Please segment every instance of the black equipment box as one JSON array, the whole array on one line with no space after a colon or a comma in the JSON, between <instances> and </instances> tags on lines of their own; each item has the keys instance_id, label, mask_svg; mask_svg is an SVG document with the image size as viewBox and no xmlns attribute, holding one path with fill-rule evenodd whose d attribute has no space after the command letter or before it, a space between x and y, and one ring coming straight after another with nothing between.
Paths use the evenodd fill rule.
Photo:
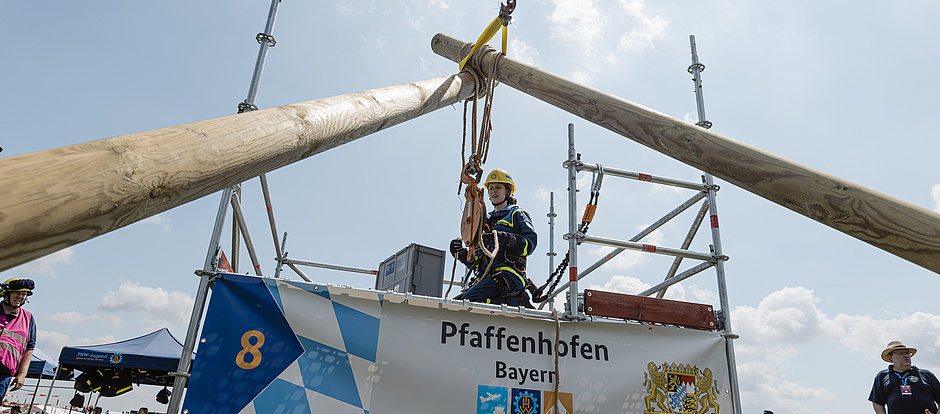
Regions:
<instances>
[{"instance_id":1,"label":"black equipment box","mask_svg":"<svg viewBox=\"0 0 940 414\"><path fill-rule=\"evenodd\" d=\"M442 297L443 289L444 263L444 251L413 243L382 262L379 266L376 280L375 289L405 293L409 292L418 295L437 297Z\"/></svg>"}]
</instances>

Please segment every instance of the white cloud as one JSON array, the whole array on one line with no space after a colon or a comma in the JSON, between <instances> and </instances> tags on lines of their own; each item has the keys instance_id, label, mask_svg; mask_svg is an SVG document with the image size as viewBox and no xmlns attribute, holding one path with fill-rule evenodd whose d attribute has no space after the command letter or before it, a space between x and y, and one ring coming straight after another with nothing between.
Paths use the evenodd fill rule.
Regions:
<instances>
[{"instance_id":1,"label":"white cloud","mask_svg":"<svg viewBox=\"0 0 940 414\"><path fill-rule=\"evenodd\" d=\"M124 282L119 286L118 291L108 291L101 300L97 308L102 311L143 313L152 316L161 317L171 321L187 321L191 313L194 301L187 293L178 291L168 292L161 288L144 287L134 282Z\"/></svg>"},{"instance_id":2,"label":"white cloud","mask_svg":"<svg viewBox=\"0 0 940 414\"><path fill-rule=\"evenodd\" d=\"M619 41L618 48L627 51L639 51L655 48L654 41L663 38L671 20L662 18L658 16L651 16L646 13L644 0L619 0L628 16L633 18L634 24L629 32L622 35Z\"/></svg>"},{"instance_id":3,"label":"white cloud","mask_svg":"<svg viewBox=\"0 0 940 414\"><path fill-rule=\"evenodd\" d=\"M816 306L820 301L811 290L804 287L789 287L770 293L755 307L742 306L732 310L732 323L735 333L742 336L734 343L742 399L757 404L775 408L778 412L805 413L816 413L805 405L813 401L831 401L837 399L836 395L827 389L804 386L792 380L794 374L790 368L793 361L805 358L797 350L810 343L818 344L837 339L844 349L858 354L859 358L869 360L877 357L889 341L898 340L918 349L917 365L930 366L940 364L940 316L921 312L893 315L880 319L876 316L839 314L831 318Z\"/></svg>"},{"instance_id":4,"label":"white cloud","mask_svg":"<svg viewBox=\"0 0 940 414\"><path fill-rule=\"evenodd\" d=\"M825 316L815 305L820 301L814 295L813 291L804 287L790 287L772 293L763 299L756 309L747 307L738 307L733 312L732 320L735 326L746 328L755 341L765 345L776 344L790 344L809 341L821 336L839 333L843 331L839 325Z\"/></svg>"},{"instance_id":5,"label":"white cloud","mask_svg":"<svg viewBox=\"0 0 940 414\"><path fill-rule=\"evenodd\" d=\"M589 51L599 48L603 40L603 28L606 23L606 16L597 8L595 0L554 0L555 9L549 17L549 22L553 24L552 37L560 40L567 45L575 46L578 50Z\"/></svg>"},{"instance_id":6,"label":"white cloud","mask_svg":"<svg viewBox=\"0 0 940 414\"><path fill-rule=\"evenodd\" d=\"M389 40L385 35L380 35L370 39L366 38L366 42L371 42L373 46L376 50L382 54L386 54L386 46L389 42Z\"/></svg>"},{"instance_id":7,"label":"white cloud","mask_svg":"<svg viewBox=\"0 0 940 414\"><path fill-rule=\"evenodd\" d=\"M604 263L603 267L616 271L626 271L650 260L652 254L631 250L624 250ZM580 251L584 258L592 264L606 257L616 249L612 247L592 245L583 245ZM658 229L653 231L642 239L641 243L660 246L664 245L664 234ZM645 224L634 227L638 232L647 228L650 224Z\"/></svg>"},{"instance_id":8,"label":"white cloud","mask_svg":"<svg viewBox=\"0 0 940 414\"><path fill-rule=\"evenodd\" d=\"M703 288L697 285L690 285L686 290L686 295L690 298L689 300L694 302L717 305L719 302L719 298L717 292Z\"/></svg>"},{"instance_id":9,"label":"white cloud","mask_svg":"<svg viewBox=\"0 0 940 414\"><path fill-rule=\"evenodd\" d=\"M782 412L802 414L818 414L800 402L815 400L836 400L836 395L831 391L819 388L809 388L800 386L797 382L784 381L775 386L768 384L761 384L760 389L760 393L763 399L767 400L774 401L773 405L777 412Z\"/></svg>"},{"instance_id":10,"label":"white cloud","mask_svg":"<svg viewBox=\"0 0 940 414\"><path fill-rule=\"evenodd\" d=\"M645 262L648 258L647 253L625 250L609 259L603 265L605 268L616 271L625 271L633 268ZM616 249L612 247L589 245L591 246L582 245L579 250L580 254L584 256L578 256L587 264L592 264L606 258Z\"/></svg>"},{"instance_id":11,"label":"white cloud","mask_svg":"<svg viewBox=\"0 0 940 414\"><path fill-rule=\"evenodd\" d=\"M62 323L70 325L77 325L87 323L95 323L99 325L102 323L108 323L113 331L121 325L121 318L115 315L107 316L103 316L96 314L88 315L84 315L76 311L69 311L46 316L44 319L53 322Z\"/></svg>"},{"instance_id":12,"label":"white cloud","mask_svg":"<svg viewBox=\"0 0 940 414\"><path fill-rule=\"evenodd\" d=\"M437 8L441 10L447 10L449 9L451 5L449 1L439 0L432 0L428 2L427 1L427 6Z\"/></svg>"},{"instance_id":13,"label":"white cloud","mask_svg":"<svg viewBox=\"0 0 940 414\"><path fill-rule=\"evenodd\" d=\"M588 289L595 289L607 291L623 293L635 295L653 286L642 281L635 277L629 276L622 276L618 275L613 277L602 286L596 285L591 285ZM677 284L670 287L667 291L665 298L675 300L685 300L686 290L681 284Z\"/></svg>"},{"instance_id":14,"label":"white cloud","mask_svg":"<svg viewBox=\"0 0 940 414\"><path fill-rule=\"evenodd\" d=\"M579 54L587 58L580 59L580 68L573 71L569 76L573 81L588 84L592 79L593 74L599 72L599 67L591 62L598 61L596 57L610 55L610 53L605 51L604 32L607 22L607 18L603 12L599 10L594 0L554 0L554 10L549 17L549 21L552 25L551 36L566 46L573 47Z\"/></svg>"},{"instance_id":15,"label":"white cloud","mask_svg":"<svg viewBox=\"0 0 940 414\"><path fill-rule=\"evenodd\" d=\"M141 221L143 223L149 224L163 228L163 230L167 231L171 230L170 221L169 217L164 214L158 214L147 218Z\"/></svg>"},{"instance_id":16,"label":"white cloud","mask_svg":"<svg viewBox=\"0 0 940 414\"><path fill-rule=\"evenodd\" d=\"M577 176L577 188L584 189L586 193L590 191L596 177L596 174L581 174Z\"/></svg>"},{"instance_id":17,"label":"white cloud","mask_svg":"<svg viewBox=\"0 0 940 414\"><path fill-rule=\"evenodd\" d=\"M620 8L603 6L597 0L553 0L553 10L549 18L552 37L566 47L574 48L580 56L578 68L572 71L569 77L576 82L585 83L591 82L594 74L601 72L606 67L616 67L623 52L635 52L653 48L656 40L663 39L671 20L648 14L644 0L620 0ZM615 50L609 45L607 39L619 39ZM603 62L602 66L594 62Z\"/></svg>"},{"instance_id":18,"label":"white cloud","mask_svg":"<svg viewBox=\"0 0 940 414\"><path fill-rule=\"evenodd\" d=\"M33 274L39 274L53 277L57 277L57 267L60 265L69 265L74 254L74 249L70 247L58 251L37 259L25 264L20 268L23 272Z\"/></svg>"},{"instance_id":19,"label":"white cloud","mask_svg":"<svg viewBox=\"0 0 940 414\"><path fill-rule=\"evenodd\" d=\"M147 332L151 332L159 330L165 328L171 329L172 331L173 326L167 326L167 321L160 319L145 318L138 321L136 326L141 329Z\"/></svg>"},{"instance_id":20,"label":"white cloud","mask_svg":"<svg viewBox=\"0 0 940 414\"><path fill-rule=\"evenodd\" d=\"M536 66L540 66L538 58L539 54L538 50L524 41L517 39L512 39L509 43L507 53L508 56L526 64Z\"/></svg>"},{"instance_id":21,"label":"white cloud","mask_svg":"<svg viewBox=\"0 0 940 414\"><path fill-rule=\"evenodd\" d=\"M335 9L341 14L346 14L354 16L373 16L377 14L377 11L373 2L368 2L368 4L364 4L361 2L356 2L355 4L344 2L337 2Z\"/></svg>"},{"instance_id":22,"label":"white cloud","mask_svg":"<svg viewBox=\"0 0 940 414\"><path fill-rule=\"evenodd\" d=\"M83 315L76 311L68 311L47 316L46 319L50 321L71 324L79 324L94 321L100 319L100 315Z\"/></svg>"},{"instance_id":23,"label":"white cloud","mask_svg":"<svg viewBox=\"0 0 940 414\"><path fill-rule=\"evenodd\" d=\"M539 187L534 191L529 194L529 198L536 204L541 205L545 205L550 203L551 195L552 191L545 187ZM560 205L556 204L556 214L557 214L559 206Z\"/></svg>"},{"instance_id":24,"label":"white cloud","mask_svg":"<svg viewBox=\"0 0 940 414\"><path fill-rule=\"evenodd\" d=\"M835 400L835 394L830 391L823 389L802 387L798 384L793 382L783 381L777 389L783 398L797 400L817 399L824 400Z\"/></svg>"},{"instance_id":25,"label":"white cloud","mask_svg":"<svg viewBox=\"0 0 940 414\"><path fill-rule=\"evenodd\" d=\"M940 184L937 184L932 187L931 192L931 196L933 200L936 205L934 209L934 211L940 213Z\"/></svg>"},{"instance_id":26,"label":"white cloud","mask_svg":"<svg viewBox=\"0 0 940 414\"><path fill-rule=\"evenodd\" d=\"M907 345L918 349L917 357L921 365L935 365L940 359L940 316L921 312L916 312L910 315L904 314L887 319L878 319L868 315L851 315L839 314L834 319L836 323L844 327L846 333L840 343L846 348L864 355L879 355L889 341L900 340Z\"/></svg>"},{"instance_id":27,"label":"white cloud","mask_svg":"<svg viewBox=\"0 0 940 414\"><path fill-rule=\"evenodd\" d=\"M825 389L805 387L796 382L788 381L791 362L800 358L797 346L808 342L845 337L847 332L842 315L834 319L829 318L816 306L819 301L812 290L802 287L788 287L771 293L760 302L756 308L744 306L733 309L731 318L734 331L742 337L734 342L739 382L742 386L741 395L743 399L774 407L781 412L804 413L814 413L803 404L815 400L836 400L835 394ZM868 332L875 332L879 328L876 324L863 328Z\"/></svg>"},{"instance_id":28,"label":"white cloud","mask_svg":"<svg viewBox=\"0 0 940 414\"><path fill-rule=\"evenodd\" d=\"M576 70L569 75L569 76L572 81L577 82L583 84L589 84L593 78L591 72L586 70Z\"/></svg>"},{"instance_id":29,"label":"white cloud","mask_svg":"<svg viewBox=\"0 0 940 414\"><path fill-rule=\"evenodd\" d=\"M106 335L93 338L89 338L85 337L72 339L68 335L54 331L46 331L37 329L37 347L43 350L47 355L58 358L62 348L66 346L75 346L111 343L117 341L112 335Z\"/></svg>"}]
</instances>

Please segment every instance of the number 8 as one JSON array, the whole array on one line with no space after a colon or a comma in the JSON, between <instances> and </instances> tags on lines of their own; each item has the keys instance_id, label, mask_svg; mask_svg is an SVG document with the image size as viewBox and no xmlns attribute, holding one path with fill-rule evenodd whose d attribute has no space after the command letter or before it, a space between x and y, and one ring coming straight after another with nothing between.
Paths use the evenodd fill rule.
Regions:
<instances>
[{"instance_id":1,"label":"number 8","mask_svg":"<svg viewBox=\"0 0 940 414\"><path fill-rule=\"evenodd\" d=\"M255 369L261 362L262 355L259 349L264 343L264 336L259 330L251 330L244 333L241 339L241 344L243 348L236 356L236 364L239 368L246 369ZM245 358L248 353L252 356L251 361L247 362ZM254 338L257 340L253 346L250 342L250 338Z\"/></svg>"}]
</instances>

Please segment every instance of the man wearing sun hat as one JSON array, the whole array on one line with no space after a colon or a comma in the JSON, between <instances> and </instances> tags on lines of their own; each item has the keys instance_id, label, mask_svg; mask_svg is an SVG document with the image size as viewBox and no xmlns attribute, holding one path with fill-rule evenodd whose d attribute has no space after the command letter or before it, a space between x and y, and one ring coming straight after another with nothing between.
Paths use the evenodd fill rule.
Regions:
<instances>
[{"instance_id":1,"label":"man wearing sun hat","mask_svg":"<svg viewBox=\"0 0 940 414\"><path fill-rule=\"evenodd\" d=\"M926 409L930 413L936 413L940 399L940 380L931 372L925 369L920 369L911 364L911 358L918 350L905 346L901 341L890 341L880 355L884 361L891 363L887 369L883 370L877 374L869 398L876 414L922 414Z\"/></svg>"}]
</instances>

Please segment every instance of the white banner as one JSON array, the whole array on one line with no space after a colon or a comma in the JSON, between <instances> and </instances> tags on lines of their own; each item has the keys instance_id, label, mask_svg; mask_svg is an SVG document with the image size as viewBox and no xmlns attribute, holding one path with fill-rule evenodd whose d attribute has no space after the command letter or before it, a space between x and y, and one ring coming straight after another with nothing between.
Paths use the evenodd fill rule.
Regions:
<instances>
[{"instance_id":1,"label":"white banner","mask_svg":"<svg viewBox=\"0 0 940 414\"><path fill-rule=\"evenodd\" d=\"M184 408L191 413L215 412L248 413L298 412L349 413L431 413L436 412L537 414L558 412L563 413L707 413L731 412L728 366L722 337L716 332L609 321L561 322L556 344L556 323L548 312L502 312L493 307L478 307L393 294L227 274L216 283L203 334Z\"/></svg>"}]
</instances>

